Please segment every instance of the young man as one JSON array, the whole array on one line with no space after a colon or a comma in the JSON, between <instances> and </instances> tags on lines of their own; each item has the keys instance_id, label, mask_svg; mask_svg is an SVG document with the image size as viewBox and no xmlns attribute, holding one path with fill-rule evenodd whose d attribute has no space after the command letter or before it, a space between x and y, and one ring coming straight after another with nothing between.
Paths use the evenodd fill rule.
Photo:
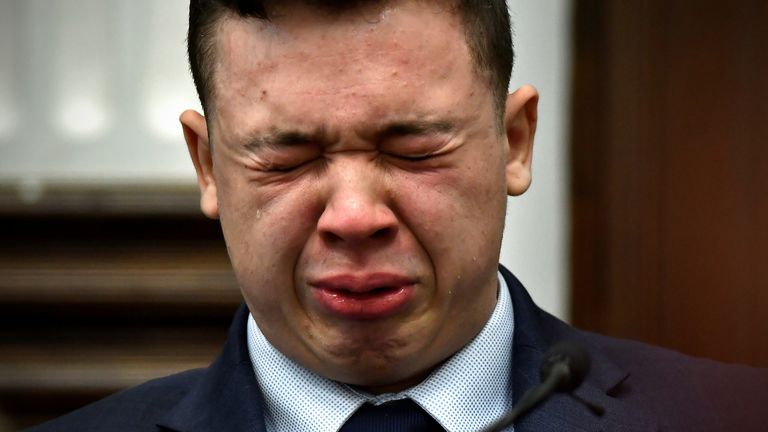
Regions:
<instances>
[{"instance_id":1,"label":"young man","mask_svg":"<svg viewBox=\"0 0 768 432\"><path fill-rule=\"evenodd\" d=\"M764 371L724 366L633 343L578 332L536 308L515 278L498 264L507 195L521 195L529 184L538 95L529 85L507 94L513 55L506 7L504 1L280 1L264 2L193 0L190 6L189 60L206 115L185 111L180 118L200 184L202 212L219 219L246 306L238 313L222 356L209 368L153 381L68 415L40 430L316 431L397 430L475 431L495 421L538 381L538 369L547 348L561 339L575 340L589 352L594 366L574 395L557 395L515 425L515 430L757 430L759 400L767 401L768 375Z\"/></svg>"}]
</instances>

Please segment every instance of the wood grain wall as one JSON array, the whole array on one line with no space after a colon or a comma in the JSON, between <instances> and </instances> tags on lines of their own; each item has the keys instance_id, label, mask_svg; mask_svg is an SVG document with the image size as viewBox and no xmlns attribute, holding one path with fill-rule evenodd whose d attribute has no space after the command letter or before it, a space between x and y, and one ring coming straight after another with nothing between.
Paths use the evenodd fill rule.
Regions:
<instances>
[{"instance_id":1,"label":"wood grain wall","mask_svg":"<svg viewBox=\"0 0 768 432\"><path fill-rule=\"evenodd\" d=\"M647 0L628 2L578 0L576 10L574 90L572 110L572 317L575 324L584 328L670 347L690 354L768 367L768 158L768 2L753 0L726 3L718 1Z\"/></svg>"}]
</instances>

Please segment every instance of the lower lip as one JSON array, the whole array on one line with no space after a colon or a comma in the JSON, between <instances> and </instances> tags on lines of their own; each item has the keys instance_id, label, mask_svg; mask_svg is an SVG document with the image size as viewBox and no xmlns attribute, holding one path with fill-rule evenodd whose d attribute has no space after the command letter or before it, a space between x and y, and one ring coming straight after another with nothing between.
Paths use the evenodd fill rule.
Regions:
<instances>
[{"instance_id":1,"label":"lower lip","mask_svg":"<svg viewBox=\"0 0 768 432\"><path fill-rule=\"evenodd\" d=\"M343 290L335 290L318 287L313 287L313 295L316 301L325 309L332 314L342 318L363 320L382 319L393 315L405 307L413 296L414 290L414 284L374 290L363 293L354 293Z\"/></svg>"}]
</instances>

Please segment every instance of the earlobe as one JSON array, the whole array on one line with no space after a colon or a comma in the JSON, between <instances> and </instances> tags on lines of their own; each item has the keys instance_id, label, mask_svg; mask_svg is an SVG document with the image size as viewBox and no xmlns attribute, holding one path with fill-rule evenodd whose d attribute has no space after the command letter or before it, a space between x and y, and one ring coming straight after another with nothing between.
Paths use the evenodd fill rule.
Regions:
<instances>
[{"instance_id":1,"label":"earlobe","mask_svg":"<svg viewBox=\"0 0 768 432\"><path fill-rule=\"evenodd\" d=\"M182 113L180 117L184 135L191 158L195 168L201 193L201 210L208 217L214 219L218 219L218 205L215 178L213 174L213 160L208 138L207 124L204 116L193 110L187 110Z\"/></svg>"},{"instance_id":2,"label":"earlobe","mask_svg":"<svg viewBox=\"0 0 768 432\"><path fill-rule=\"evenodd\" d=\"M537 122L537 108L539 95L536 89L527 84L508 96L504 118L507 146L506 178L508 195L517 196L523 194L531 184L531 172L533 144Z\"/></svg>"}]
</instances>

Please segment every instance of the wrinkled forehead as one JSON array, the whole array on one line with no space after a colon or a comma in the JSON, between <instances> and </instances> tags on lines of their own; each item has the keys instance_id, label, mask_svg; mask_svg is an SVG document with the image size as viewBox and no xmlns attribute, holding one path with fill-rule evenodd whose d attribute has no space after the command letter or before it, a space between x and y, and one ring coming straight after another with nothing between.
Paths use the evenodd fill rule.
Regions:
<instances>
[{"instance_id":1,"label":"wrinkled forehead","mask_svg":"<svg viewBox=\"0 0 768 432\"><path fill-rule=\"evenodd\" d=\"M374 4L335 14L311 6L295 7L289 10L275 9L269 21L228 16L222 20L217 37L217 59L214 80L216 112L228 111L235 116L246 105L277 94L286 99L315 98L333 98L334 103L349 98L346 102L354 103L395 91L406 93L424 92L444 81L461 82L456 76L472 79L473 66L460 21L454 10L436 2L401 1ZM391 88L394 82L399 88ZM466 90L457 88L458 93Z\"/></svg>"}]
</instances>

